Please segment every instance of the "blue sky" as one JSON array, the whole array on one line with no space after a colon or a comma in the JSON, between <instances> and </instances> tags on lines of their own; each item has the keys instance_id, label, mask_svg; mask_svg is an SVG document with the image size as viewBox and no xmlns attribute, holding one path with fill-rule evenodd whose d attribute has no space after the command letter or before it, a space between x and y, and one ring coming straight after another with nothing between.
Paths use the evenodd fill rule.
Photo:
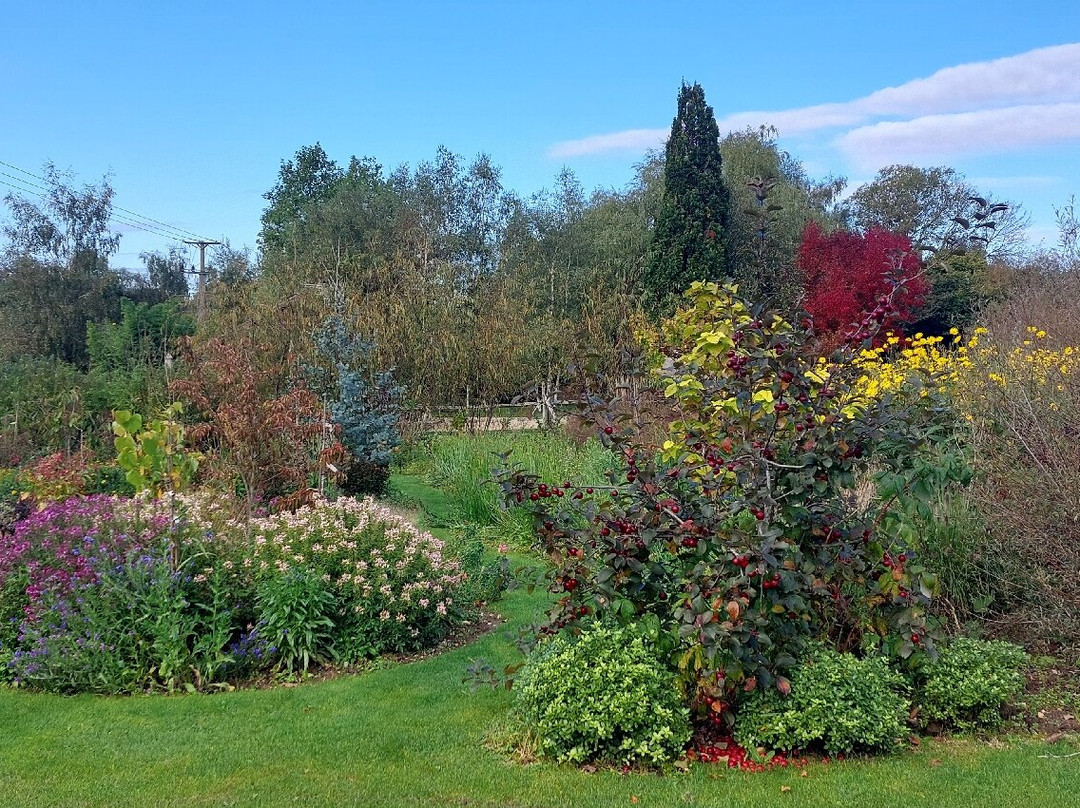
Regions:
<instances>
[{"instance_id":1,"label":"blue sky","mask_svg":"<svg viewBox=\"0 0 1080 808\"><path fill-rule=\"evenodd\" d=\"M812 176L840 175L857 185L887 164L950 165L996 197L1022 203L1033 219L1032 237L1054 243L1054 209L1080 190L1080 7L1062 0L971 4L932 2L587 2L260 2L11 2L0 16L0 161L38 175L48 159L86 183L109 173L119 206L173 227L254 247L264 200L282 161L316 140L341 164L352 155L376 157L385 167L431 159L440 143L468 157L484 151L503 169L503 184L525 195L550 185L562 166L572 167L586 187L623 187L647 148L661 145L671 122L680 81L700 81L723 129L770 121L779 127L783 146L803 160ZM136 267L141 250L165 248L168 238L124 226L118 265ZM31 178L0 164L0 182L12 183Z\"/></svg>"}]
</instances>

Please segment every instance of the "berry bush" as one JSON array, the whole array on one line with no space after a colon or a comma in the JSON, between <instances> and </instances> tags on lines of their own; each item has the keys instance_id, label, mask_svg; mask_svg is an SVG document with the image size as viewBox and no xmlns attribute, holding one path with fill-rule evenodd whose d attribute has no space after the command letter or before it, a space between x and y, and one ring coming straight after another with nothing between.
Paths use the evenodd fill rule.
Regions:
<instances>
[{"instance_id":1,"label":"berry bush","mask_svg":"<svg viewBox=\"0 0 1080 808\"><path fill-rule=\"evenodd\" d=\"M507 470L498 477L509 503L533 508L539 540L555 563L549 586L558 597L540 633L578 630L599 618L640 625L674 661L686 701L699 717L717 725L732 721L736 694L763 686L789 690L791 672L811 641L822 641L836 650L879 651L901 660L934 655L933 630L927 612L936 582L903 541L911 509L925 506L933 491L963 474L962 468L939 469L921 459L943 439L951 413L933 388L919 391L917 378L902 392L868 396L858 387L862 372L853 361L854 345L818 361L809 347L812 335L771 313L742 303L733 288L698 283L687 292L688 304L648 338L659 383L670 405L668 439L659 447L640 439L640 426L617 412L616 403L590 399L586 407L603 440L623 462L606 488L546 484L520 470ZM881 494L861 502L854 489L867 480L877 480ZM870 318L861 330L871 334Z\"/></svg>"}]
</instances>

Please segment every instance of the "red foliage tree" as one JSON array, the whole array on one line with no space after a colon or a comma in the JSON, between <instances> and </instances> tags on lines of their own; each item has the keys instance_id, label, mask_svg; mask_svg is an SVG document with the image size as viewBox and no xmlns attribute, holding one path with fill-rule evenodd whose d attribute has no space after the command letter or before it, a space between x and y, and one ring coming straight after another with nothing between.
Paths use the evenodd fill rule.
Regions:
<instances>
[{"instance_id":1,"label":"red foliage tree","mask_svg":"<svg viewBox=\"0 0 1080 808\"><path fill-rule=\"evenodd\" d=\"M265 355L264 347L246 339L234 343L214 337L204 342L182 341L181 350L187 375L169 385L172 392L190 402L193 414L202 419L188 430L189 437L209 455L209 471L227 483L239 478L247 492L249 504L270 497L306 490L309 476L317 471L325 420L318 398L291 372L290 364L259 367L256 359Z\"/></svg>"},{"instance_id":2,"label":"red foliage tree","mask_svg":"<svg viewBox=\"0 0 1080 808\"><path fill-rule=\"evenodd\" d=\"M869 313L875 313L882 324L881 333L902 330L902 326L911 321L913 312L922 302L929 288L922 275L919 257L913 252L910 240L904 236L875 228L862 235L845 231L825 235L817 224L811 223L805 228L796 263L803 276L804 308L813 318L814 329L826 347L834 347L841 342L851 326L858 323Z\"/></svg>"}]
</instances>

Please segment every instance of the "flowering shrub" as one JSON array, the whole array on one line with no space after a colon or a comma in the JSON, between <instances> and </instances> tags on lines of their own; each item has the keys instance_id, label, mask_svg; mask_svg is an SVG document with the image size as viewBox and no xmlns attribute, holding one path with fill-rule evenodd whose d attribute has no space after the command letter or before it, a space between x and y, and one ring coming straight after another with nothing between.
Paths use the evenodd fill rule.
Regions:
<instances>
[{"instance_id":1,"label":"flowering shrub","mask_svg":"<svg viewBox=\"0 0 1080 808\"><path fill-rule=\"evenodd\" d=\"M926 396L932 391L942 394L948 393L961 374L971 364L967 354L968 346L960 346L953 351L946 347L946 337L928 337L918 333L909 339L890 333L881 345L863 349L854 357L853 364L862 372L857 381L857 388L861 394L869 398L877 398L883 395L901 393L915 381L924 382L917 385L918 394ZM962 339L955 327L950 334L951 344L956 345ZM970 345L977 345L977 336Z\"/></svg>"},{"instance_id":2,"label":"flowering shrub","mask_svg":"<svg viewBox=\"0 0 1080 808\"><path fill-rule=\"evenodd\" d=\"M342 498L332 502L321 499L292 513L286 512L251 521L249 526L234 522L225 540L233 546L226 561L237 578L250 580L267 575L283 575L295 568L309 568L327 584L337 600L335 652L347 660L385 652L415 649L431 643L447 631L457 611L455 597L466 576L458 561L447 556L442 542L371 499Z\"/></svg>"},{"instance_id":3,"label":"flowering shrub","mask_svg":"<svg viewBox=\"0 0 1080 808\"><path fill-rule=\"evenodd\" d=\"M384 652L418 649L441 638L471 605L457 602L467 576L458 561L447 556L443 543L371 500L317 501L307 508L248 521L230 518L227 502L202 496L173 495L157 500L94 496L53 503L17 522L13 533L0 536L0 661L9 663L7 671L24 684L53 691L130 692L148 688L203 689L227 677L241 677L268 670L306 670L311 661L352 660Z\"/></svg>"},{"instance_id":4,"label":"flowering shrub","mask_svg":"<svg viewBox=\"0 0 1080 808\"><path fill-rule=\"evenodd\" d=\"M988 321L989 328L976 328L965 344L955 332L947 344L941 338L918 338L907 343L894 337L882 348L862 352L858 359L860 389L866 395L904 397L914 390L946 398L960 418L955 434L965 443L973 460L975 476L970 495L982 525L965 545L973 545L973 555L1004 566L978 594L982 619L992 621L995 631L1025 642L1076 643L1080 638L1080 583L1075 573L1080 566L1080 501L1076 496L1080 482L1080 347L1076 343L1076 308L1068 295L1042 303L1040 322L1057 320L1057 326L1011 326L1009 311ZM970 554L951 559L939 552L939 561L955 566L960 578L972 569ZM941 525L929 525L924 535L932 536ZM1072 305L1071 321L1064 313Z\"/></svg>"},{"instance_id":5,"label":"flowering shrub","mask_svg":"<svg viewBox=\"0 0 1080 808\"><path fill-rule=\"evenodd\" d=\"M654 341L661 384L673 408L669 436L660 452L639 440L635 426L613 417L605 402L592 403L602 439L624 459L610 489L542 484L532 475L510 470L500 479L511 502L534 507L539 536L556 563L551 588L558 596L545 631L554 632L602 617L640 624L674 655L689 704L714 723L730 720L735 693L764 686L790 689L789 674L810 638L822 639L840 650L877 648L902 659L933 653L933 636L926 612L936 583L901 539L905 505L951 480L918 461L943 433L939 421L948 416L933 398L868 397L857 389L858 371L845 350L819 364L806 347L809 336L772 313L752 310L729 288L697 283L687 293L688 305L665 323ZM863 506L850 493L871 458L881 467L890 495Z\"/></svg>"},{"instance_id":6,"label":"flowering shrub","mask_svg":"<svg viewBox=\"0 0 1080 808\"><path fill-rule=\"evenodd\" d=\"M227 646L227 674L234 679L246 679L265 667L267 663L275 658L277 648L264 635L258 626L249 625L245 630L241 631L235 640Z\"/></svg>"},{"instance_id":7,"label":"flowering shrub","mask_svg":"<svg viewBox=\"0 0 1080 808\"><path fill-rule=\"evenodd\" d=\"M128 554L156 544L166 529L165 516L152 514L137 519L131 502L107 495L96 495L89 497L73 497L61 502L51 502L17 522L11 534L0 534L0 588L13 576L25 575L27 583L25 590L27 616L33 620L42 595L48 593L57 598L64 598L82 586L96 582L101 571L123 563Z\"/></svg>"},{"instance_id":8,"label":"flowering shrub","mask_svg":"<svg viewBox=\"0 0 1080 808\"><path fill-rule=\"evenodd\" d=\"M931 381L920 386L921 395L927 395L930 390L952 394L969 422L986 417L988 405L993 406L995 396L1008 394L1011 387L1019 385L1031 396L1054 412L1060 412L1061 403L1057 398L1080 372L1080 348L1069 345L1053 346L1048 332L1036 326L1027 326L1021 343L1006 350L999 346L982 342L990 331L981 327L975 329L970 339L962 345L958 329L952 328L949 337L928 337L918 333L910 339L890 334L883 345L862 350L853 362L863 372L858 381L859 391L868 398L901 391L917 379ZM993 387L987 387L987 381L997 387L996 395Z\"/></svg>"},{"instance_id":9,"label":"flowering shrub","mask_svg":"<svg viewBox=\"0 0 1080 808\"><path fill-rule=\"evenodd\" d=\"M195 582L205 581L217 573L223 575L237 598L253 602L261 581L297 570L311 571L326 587L337 605L334 611L333 656L346 662L382 653L413 650L436 642L472 605L459 597L469 575L459 559L451 557L442 541L417 528L405 518L371 498L358 499L344 497L331 501L317 496L309 506L252 519L231 518L231 508L219 498L180 495L172 498L175 506L163 502L160 507L177 507L197 535L207 535L205 563L193 570ZM252 618L259 620L253 607L249 606Z\"/></svg>"},{"instance_id":10,"label":"flowering shrub","mask_svg":"<svg viewBox=\"0 0 1080 808\"><path fill-rule=\"evenodd\" d=\"M22 623L20 645L10 665L18 682L54 692L126 693L161 687L171 691L182 686L190 690L215 681L229 659L222 649L232 633L231 614L220 594L203 601L189 576L170 570L165 545L133 556L114 566L99 568L96 582L81 584L64 598L49 592L39 597L40 613Z\"/></svg>"},{"instance_id":11,"label":"flowering shrub","mask_svg":"<svg viewBox=\"0 0 1080 808\"><path fill-rule=\"evenodd\" d=\"M1080 644L1080 496L1080 342L1065 342L1061 335L1038 328L1013 335L993 327L984 338L984 348L972 359L978 374L972 374L962 392L970 411L970 437L980 470L973 493L982 517L1007 557L1019 561L1013 596L1020 605L1008 614L995 615L999 633L1026 644ZM1061 304L1071 307L1075 317L1080 314L1075 302Z\"/></svg>"}]
</instances>

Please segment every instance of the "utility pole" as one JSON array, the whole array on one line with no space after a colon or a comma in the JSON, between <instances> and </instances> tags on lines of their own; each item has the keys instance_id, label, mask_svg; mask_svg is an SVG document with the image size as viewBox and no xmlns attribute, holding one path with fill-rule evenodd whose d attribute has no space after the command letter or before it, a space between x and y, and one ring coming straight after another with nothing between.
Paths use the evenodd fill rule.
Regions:
<instances>
[{"instance_id":1,"label":"utility pole","mask_svg":"<svg viewBox=\"0 0 1080 808\"><path fill-rule=\"evenodd\" d=\"M205 263L205 250L207 246L219 245L223 242L217 241L207 241L198 240L194 241L186 241L183 243L199 247L199 270L196 272L193 267L192 274L198 274L196 301L197 311L197 317L200 324L205 320L205 303L206 281L207 273Z\"/></svg>"}]
</instances>

